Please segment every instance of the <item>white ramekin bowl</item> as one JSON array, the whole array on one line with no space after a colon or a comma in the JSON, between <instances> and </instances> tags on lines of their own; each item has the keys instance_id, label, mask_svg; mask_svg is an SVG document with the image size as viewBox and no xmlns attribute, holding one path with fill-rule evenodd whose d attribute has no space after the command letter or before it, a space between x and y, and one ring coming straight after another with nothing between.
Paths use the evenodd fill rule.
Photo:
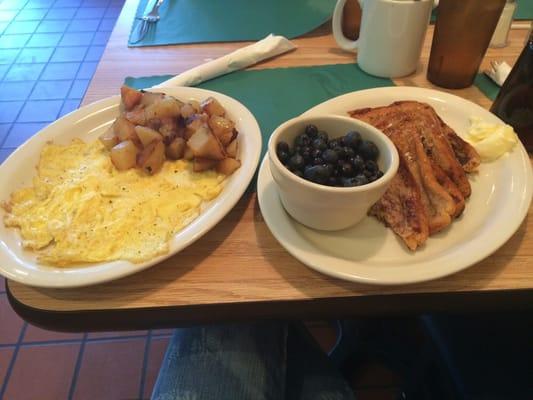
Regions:
<instances>
[{"instance_id":1,"label":"white ramekin bowl","mask_svg":"<svg viewBox=\"0 0 533 400\"><path fill-rule=\"evenodd\" d=\"M286 211L297 221L313 229L334 231L347 228L357 223L364 218L372 205L384 194L396 173L399 165L399 156L396 148L389 138L379 130L364 122L348 117L329 115L322 116L300 117L288 121L279 126L271 135L268 145L269 164L273 178L277 185L281 201ZM295 137L304 131L305 127L310 124L315 124L321 130L326 131L331 139L342 136L351 131L358 131L364 140L369 140L375 143L379 150L379 156L377 163L384 175L375 181L361 186L349 187L334 187L323 185L308 181L292 173L278 158L276 152L276 146L281 141L287 142L291 148Z\"/></svg>"}]
</instances>

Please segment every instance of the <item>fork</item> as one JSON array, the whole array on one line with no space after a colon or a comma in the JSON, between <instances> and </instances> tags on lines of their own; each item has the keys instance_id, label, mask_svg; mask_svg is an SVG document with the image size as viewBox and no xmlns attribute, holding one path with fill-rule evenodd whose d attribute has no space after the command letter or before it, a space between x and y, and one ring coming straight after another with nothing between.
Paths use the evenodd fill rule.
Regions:
<instances>
[{"instance_id":1,"label":"fork","mask_svg":"<svg viewBox=\"0 0 533 400\"><path fill-rule=\"evenodd\" d=\"M160 18L159 13L159 9L162 4L164 0L157 0L153 7L151 11L145 15L139 18L141 20L140 25L138 28L138 35L136 40L130 43L135 44L143 40L146 35L150 29L150 27L155 25Z\"/></svg>"}]
</instances>

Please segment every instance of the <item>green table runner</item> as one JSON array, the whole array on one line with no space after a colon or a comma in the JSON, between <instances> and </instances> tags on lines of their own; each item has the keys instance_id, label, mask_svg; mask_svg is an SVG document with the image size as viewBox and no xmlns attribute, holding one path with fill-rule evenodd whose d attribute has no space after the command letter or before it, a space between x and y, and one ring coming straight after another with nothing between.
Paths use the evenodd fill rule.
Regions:
<instances>
[{"instance_id":1,"label":"green table runner","mask_svg":"<svg viewBox=\"0 0 533 400\"><path fill-rule=\"evenodd\" d=\"M291 38L310 32L328 20L332 15L336 0L182 0L166 0L160 8L160 19L140 43L130 43L135 37L138 20L134 20L130 34L129 46L147 46L192 43L260 40L271 33L282 35ZM143 15L147 0L141 0L136 14L137 18Z\"/></svg>"},{"instance_id":2,"label":"green table runner","mask_svg":"<svg viewBox=\"0 0 533 400\"><path fill-rule=\"evenodd\" d=\"M356 64L344 64L307 67L282 68L246 71L239 71L201 83L198 87L223 93L236 99L245 105L255 116L260 126L263 139L262 156L265 152L268 139L275 128L283 122L300 114L312 107L334 97L353 91L377 87L394 86L393 82L389 79L377 78L364 73ZM125 83L138 89L151 87L171 77L169 76L154 76L137 78L127 77Z\"/></svg>"},{"instance_id":3,"label":"green table runner","mask_svg":"<svg viewBox=\"0 0 533 400\"><path fill-rule=\"evenodd\" d=\"M473 84L489 98L494 101L498 94L499 93L500 87L489 78L486 74L482 73L478 73Z\"/></svg>"},{"instance_id":4,"label":"green table runner","mask_svg":"<svg viewBox=\"0 0 533 400\"><path fill-rule=\"evenodd\" d=\"M533 0L517 0L517 8L515 12L514 19L517 20L533 20ZM438 8L433 10L431 18L431 22L435 23Z\"/></svg>"}]
</instances>

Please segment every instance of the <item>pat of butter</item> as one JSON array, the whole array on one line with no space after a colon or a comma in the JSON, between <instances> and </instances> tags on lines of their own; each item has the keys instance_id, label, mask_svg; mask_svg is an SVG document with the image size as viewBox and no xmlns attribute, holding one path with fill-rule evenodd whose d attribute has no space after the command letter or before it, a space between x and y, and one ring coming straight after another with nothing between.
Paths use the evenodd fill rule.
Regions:
<instances>
[{"instance_id":1,"label":"pat of butter","mask_svg":"<svg viewBox=\"0 0 533 400\"><path fill-rule=\"evenodd\" d=\"M495 160L512 149L518 140L513 128L509 125L505 124L494 124L488 123L477 117L471 117L470 120L471 125L469 130L465 139L475 148L483 161L487 162Z\"/></svg>"}]
</instances>

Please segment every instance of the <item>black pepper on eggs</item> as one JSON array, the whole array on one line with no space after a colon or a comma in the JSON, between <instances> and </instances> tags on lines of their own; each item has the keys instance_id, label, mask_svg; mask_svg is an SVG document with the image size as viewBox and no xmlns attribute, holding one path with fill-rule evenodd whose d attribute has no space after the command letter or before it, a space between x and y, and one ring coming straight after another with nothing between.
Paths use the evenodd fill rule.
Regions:
<instances>
[{"instance_id":1,"label":"black pepper on eggs","mask_svg":"<svg viewBox=\"0 0 533 400\"><path fill-rule=\"evenodd\" d=\"M317 126L310 124L295 138L292 145L283 141L277 142L276 153L283 165L296 175L309 181L328 186L345 187L361 186L379 179L383 174L378 165L379 149L373 142L362 138L359 132L353 131L347 132L344 136L330 139L327 132L319 130Z\"/></svg>"}]
</instances>

